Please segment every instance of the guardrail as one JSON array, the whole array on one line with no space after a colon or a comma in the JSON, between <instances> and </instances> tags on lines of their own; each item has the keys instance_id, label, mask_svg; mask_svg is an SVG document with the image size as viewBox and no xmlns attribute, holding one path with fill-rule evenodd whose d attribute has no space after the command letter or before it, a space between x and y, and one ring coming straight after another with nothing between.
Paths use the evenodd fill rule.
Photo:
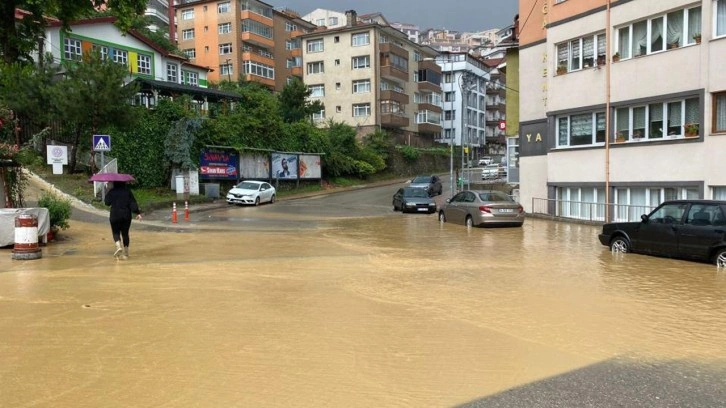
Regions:
<instances>
[{"instance_id":1,"label":"guardrail","mask_svg":"<svg viewBox=\"0 0 726 408\"><path fill-rule=\"evenodd\" d=\"M655 207L640 205L609 204L588 202L538 198L532 198L531 215L550 217L557 219L563 219L602 223L606 222L606 214L610 214L609 222L616 222L639 221L642 214L649 214Z\"/></svg>"}]
</instances>

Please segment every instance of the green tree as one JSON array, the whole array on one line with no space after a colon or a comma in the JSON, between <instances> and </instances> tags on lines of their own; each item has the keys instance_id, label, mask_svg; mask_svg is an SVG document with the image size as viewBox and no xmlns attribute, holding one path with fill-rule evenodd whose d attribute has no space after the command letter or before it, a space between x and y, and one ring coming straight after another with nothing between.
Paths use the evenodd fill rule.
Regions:
<instances>
[{"instance_id":1,"label":"green tree","mask_svg":"<svg viewBox=\"0 0 726 408\"><path fill-rule=\"evenodd\" d=\"M137 91L135 86L131 85L124 86L124 79L128 76L127 67L109 60L102 59L98 53L84 55L84 61L66 63L66 79L58 82L55 88L54 103L62 117L72 133L71 150L69 166L70 173L75 170L79 146L82 140L85 142L103 126L117 124L121 126L127 125L133 121L132 108L128 102ZM95 171L95 156L91 152L91 170Z\"/></svg>"},{"instance_id":2,"label":"green tree","mask_svg":"<svg viewBox=\"0 0 726 408\"><path fill-rule=\"evenodd\" d=\"M147 0L1 0L0 5L0 47L3 60L8 63L24 60L31 61L31 53L36 50L39 40L43 36L48 23L47 17L56 17L67 31L70 22L93 15L96 11L104 6L114 15L118 18L117 25L123 31L127 31L136 16L142 15L147 5ZM20 21L15 21L15 9L20 9L27 12Z\"/></svg>"},{"instance_id":3,"label":"green tree","mask_svg":"<svg viewBox=\"0 0 726 408\"><path fill-rule=\"evenodd\" d=\"M293 80L287 83L279 95L280 107L280 114L285 122L291 123L309 119L313 113L317 113L324 109L323 103L317 100L312 102L308 99L311 94L311 90L298 78L294 76Z\"/></svg>"}]
</instances>

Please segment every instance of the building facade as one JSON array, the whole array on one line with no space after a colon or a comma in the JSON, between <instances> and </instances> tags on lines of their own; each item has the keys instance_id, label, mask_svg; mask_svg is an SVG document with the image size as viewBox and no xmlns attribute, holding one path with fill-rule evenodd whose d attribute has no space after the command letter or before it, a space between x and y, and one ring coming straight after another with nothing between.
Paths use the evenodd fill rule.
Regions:
<instances>
[{"instance_id":1,"label":"building facade","mask_svg":"<svg viewBox=\"0 0 726 408\"><path fill-rule=\"evenodd\" d=\"M465 52L457 53L443 53L435 60L442 70L443 112L443 128L442 137L436 140L439 143L466 147L471 159L475 160L486 152L486 134L487 86L490 80L489 70L482 60Z\"/></svg>"},{"instance_id":2,"label":"building facade","mask_svg":"<svg viewBox=\"0 0 726 408\"><path fill-rule=\"evenodd\" d=\"M633 220L665 200L681 198L726 199L726 163L719 157L726 147L726 70L720 67L726 62L726 0L660 0L586 0L576 1L520 0L520 14L533 10L529 22L519 30L520 134L520 198L527 211L549 199L548 206L557 205L557 215L594 220ZM628 212L629 205L642 210Z\"/></svg>"},{"instance_id":3,"label":"building facade","mask_svg":"<svg viewBox=\"0 0 726 408\"><path fill-rule=\"evenodd\" d=\"M435 138L439 138L442 131L441 69L434 60L437 54L435 50L421 46L409 40L405 34L391 27L373 23L359 23L354 11L348 11L346 18L347 24L341 28L320 30L302 36L303 46L304 82L312 90L311 98L322 101L326 109L314 117L320 124L330 119L356 127L361 135L380 129L387 129L395 136L403 137L405 142L413 144L432 145Z\"/></svg>"},{"instance_id":4,"label":"building facade","mask_svg":"<svg viewBox=\"0 0 726 408\"><path fill-rule=\"evenodd\" d=\"M220 1L216 0L185 0L175 7L178 46L191 61L198 65L207 66L213 69L209 77L209 81L218 82L225 80L235 82L241 79L257 82L277 91L281 91L288 81L301 66L299 42L295 39L302 33L311 30L314 26L288 10L276 10L269 4L255 0Z\"/></svg>"}]
</instances>

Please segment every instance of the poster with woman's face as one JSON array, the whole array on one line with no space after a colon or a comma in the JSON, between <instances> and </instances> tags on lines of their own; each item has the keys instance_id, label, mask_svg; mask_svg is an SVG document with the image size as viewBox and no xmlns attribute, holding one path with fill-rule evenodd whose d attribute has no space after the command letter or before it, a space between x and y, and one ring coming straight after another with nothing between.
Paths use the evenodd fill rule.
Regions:
<instances>
[{"instance_id":1,"label":"poster with woman's face","mask_svg":"<svg viewBox=\"0 0 726 408\"><path fill-rule=\"evenodd\" d=\"M319 155L299 155L299 177L302 179L317 179L321 178L321 160Z\"/></svg>"},{"instance_id":2,"label":"poster with woman's face","mask_svg":"<svg viewBox=\"0 0 726 408\"><path fill-rule=\"evenodd\" d=\"M273 178L284 179L297 179L298 160L297 155L282 153L271 153L272 163L272 172Z\"/></svg>"}]
</instances>

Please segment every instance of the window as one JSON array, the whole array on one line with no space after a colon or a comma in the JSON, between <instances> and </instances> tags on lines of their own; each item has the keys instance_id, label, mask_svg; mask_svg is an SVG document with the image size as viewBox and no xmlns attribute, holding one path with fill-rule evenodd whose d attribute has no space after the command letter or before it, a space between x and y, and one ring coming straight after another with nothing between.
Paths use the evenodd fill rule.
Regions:
<instances>
[{"instance_id":1,"label":"window","mask_svg":"<svg viewBox=\"0 0 726 408\"><path fill-rule=\"evenodd\" d=\"M449 120L449 121L457 119L456 118L456 111L454 110L445 110L444 113L444 120Z\"/></svg>"},{"instance_id":2,"label":"window","mask_svg":"<svg viewBox=\"0 0 726 408\"><path fill-rule=\"evenodd\" d=\"M353 57L352 60L352 69L359 69L370 68L370 56L366 55L367 56L361 56Z\"/></svg>"},{"instance_id":3,"label":"window","mask_svg":"<svg viewBox=\"0 0 726 408\"><path fill-rule=\"evenodd\" d=\"M189 49L187 49L183 50L184 55L188 58L190 59L194 59L196 55L196 50L193 48Z\"/></svg>"},{"instance_id":4,"label":"window","mask_svg":"<svg viewBox=\"0 0 726 408\"><path fill-rule=\"evenodd\" d=\"M685 136L693 131L697 136L699 133L701 113L698 97L682 100L675 100L660 102L655 102L648 105L620 107L615 110L615 132L616 141L639 140L650 140Z\"/></svg>"},{"instance_id":5,"label":"window","mask_svg":"<svg viewBox=\"0 0 726 408\"><path fill-rule=\"evenodd\" d=\"M714 37L720 37L726 35L726 0L714 0L714 17L715 21L714 25L715 29Z\"/></svg>"},{"instance_id":6,"label":"window","mask_svg":"<svg viewBox=\"0 0 726 408\"><path fill-rule=\"evenodd\" d=\"M182 20L189 20L194 19L194 9L184 9L186 10L182 10L181 15Z\"/></svg>"},{"instance_id":7,"label":"window","mask_svg":"<svg viewBox=\"0 0 726 408\"><path fill-rule=\"evenodd\" d=\"M323 61L315 61L317 62L313 62L307 63L307 73L310 74L315 74L324 73L324 65Z\"/></svg>"},{"instance_id":8,"label":"window","mask_svg":"<svg viewBox=\"0 0 726 408\"><path fill-rule=\"evenodd\" d=\"M286 66L288 69L296 67L300 67L302 63L302 57L293 57L291 58L286 60Z\"/></svg>"},{"instance_id":9,"label":"window","mask_svg":"<svg viewBox=\"0 0 726 408\"><path fill-rule=\"evenodd\" d=\"M414 61L421 61L423 59L419 51L414 51Z\"/></svg>"},{"instance_id":10,"label":"window","mask_svg":"<svg viewBox=\"0 0 726 408\"><path fill-rule=\"evenodd\" d=\"M338 18L336 17L330 17L328 20L328 24L331 26L337 26L338 24Z\"/></svg>"},{"instance_id":11,"label":"window","mask_svg":"<svg viewBox=\"0 0 726 408\"><path fill-rule=\"evenodd\" d=\"M337 107L336 105L336 113L341 113L342 111L342 107L338 105Z\"/></svg>"},{"instance_id":12,"label":"window","mask_svg":"<svg viewBox=\"0 0 726 408\"><path fill-rule=\"evenodd\" d=\"M605 112L593 112L573 115L557 116L556 121L557 147L580 146L597 144L605 142Z\"/></svg>"},{"instance_id":13,"label":"window","mask_svg":"<svg viewBox=\"0 0 726 408\"><path fill-rule=\"evenodd\" d=\"M231 54L232 52L232 45L231 43L227 43L225 44L220 44L219 47L219 53L220 55Z\"/></svg>"},{"instance_id":14,"label":"window","mask_svg":"<svg viewBox=\"0 0 726 408\"><path fill-rule=\"evenodd\" d=\"M324 85L320 84L316 84L318 85L310 85L309 87L311 94L310 92L310 97L315 98L321 98L325 96L325 92Z\"/></svg>"},{"instance_id":15,"label":"window","mask_svg":"<svg viewBox=\"0 0 726 408\"><path fill-rule=\"evenodd\" d=\"M340 82L336 82L336 85L335 83L336 90L340 90L341 88L341 84Z\"/></svg>"},{"instance_id":16,"label":"window","mask_svg":"<svg viewBox=\"0 0 726 408\"><path fill-rule=\"evenodd\" d=\"M124 50L120 50L116 49L115 51L114 49L113 61L123 65L128 65L128 52Z\"/></svg>"},{"instance_id":17,"label":"window","mask_svg":"<svg viewBox=\"0 0 726 408\"><path fill-rule=\"evenodd\" d=\"M218 25L218 34L226 34L231 33L232 29L231 23L227 22L228 23L223 23Z\"/></svg>"},{"instance_id":18,"label":"window","mask_svg":"<svg viewBox=\"0 0 726 408\"><path fill-rule=\"evenodd\" d=\"M296 25L288 21L286 21L285 26L285 30L288 32L297 31L298 29Z\"/></svg>"},{"instance_id":19,"label":"window","mask_svg":"<svg viewBox=\"0 0 726 408\"><path fill-rule=\"evenodd\" d=\"M325 26L326 19L317 19L315 24L318 26L322 27Z\"/></svg>"},{"instance_id":20,"label":"window","mask_svg":"<svg viewBox=\"0 0 726 408\"><path fill-rule=\"evenodd\" d=\"M663 51L668 49L696 43L696 35L700 36L701 30L701 6L677 10L645 20L640 21L616 29L617 37L615 41L620 58L624 59L646 55Z\"/></svg>"},{"instance_id":21,"label":"window","mask_svg":"<svg viewBox=\"0 0 726 408\"><path fill-rule=\"evenodd\" d=\"M272 27L266 25L256 21L250 19L246 19L242 21L242 32L250 32L261 36L269 39L273 39L273 31Z\"/></svg>"},{"instance_id":22,"label":"window","mask_svg":"<svg viewBox=\"0 0 726 408\"><path fill-rule=\"evenodd\" d=\"M353 88L353 93L367 93L371 92L371 82L368 78L364 80L355 80L352 82Z\"/></svg>"},{"instance_id":23,"label":"window","mask_svg":"<svg viewBox=\"0 0 726 408\"><path fill-rule=\"evenodd\" d=\"M340 37L338 36L334 36L334 43L339 43L340 39Z\"/></svg>"},{"instance_id":24,"label":"window","mask_svg":"<svg viewBox=\"0 0 726 408\"><path fill-rule=\"evenodd\" d=\"M391 100L385 100L381 102L381 113L388 114L395 114L399 115L406 114L402 104L400 102Z\"/></svg>"},{"instance_id":25,"label":"window","mask_svg":"<svg viewBox=\"0 0 726 408\"><path fill-rule=\"evenodd\" d=\"M231 64L224 64L220 66L220 74L222 75L226 75L230 76L234 74L233 65L233 64L229 63Z\"/></svg>"},{"instance_id":26,"label":"window","mask_svg":"<svg viewBox=\"0 0 726 408\"><path fill-rule=\"evenodd\" d=\"M198 86L198 73L194 72L186 71L182 71L183 77L183 83L187 85L196 86Z\"/></svg>"},{"instance_id":27,"label":"window","mask_svg":"<svg viewBox=\"0 0 726 408\"><path fill-rule=\"evenodd\" d=\"M314 39L312 40L308 40L307 43L307 52L309 53L322 52L324 51L324 46L323 39Z\"/></svg>"},{"instance_id":28,"label":"window","mask_svg":"<svg viewBox=\"0 0 726 408\"><path fill-rule=\"evenodd\" d=\"M726 92L721 92L713 95L713 132L716 133L726 132Z\"/></svg>"},{"instance_id":29,"label":"window","mask_svg":"<svg viewBox=\"0 0 726 408\"><path fill-rule=\"evenodd\" d=\"M186 30L182 30L182 39L185 40L189 40L194 39L195 35L194 34L194 29L184 29Z\"/></svg>"},{"instance_id":30,"label":"window","mask_svg":"<svg viewBox=\"0 0 726 408\"><path fill-rule=\"evenodd\" d=\"M600 33L568 41L557 45L557 71L559 74L569 72L604 64L606 51L605 46L605 33Z\"/></svg>"},{"instance_id":31,"label":"window","mask_svg":"<svg viewBox=\"0 0 726 408\"><path fill-rule=\"evenodd\" d=\"M166 80L169 82L178 83L178 66L175 64L167 63L166 66Z\"/></svg>"},{"instance_id":32,"label":"window","mask_svg":"<svg viewBox=\"0 0 726 408\"><path fill-rule=\"evenodd\" d=\"M371 114L371 108L370 103L364 103L362 104L354 104L353 107L353 117L357 117L370 116Z\"/></svg>"},{"instance_id":33,"label":"window","mask_svg":"<svg viewBox=\"0 0 726 408\"><path fill-rule=\"evenodd\" d=\"M223 3L218 3L217 7L217 11L219 14L228 13L230 10L230 2L221 2Z\"/></svg>"},{"instance_id":34,"label":"window","mask_svg":"<svg viewBox=\"0 0 726 408\"><path fill-rule=\"evenodd\" d=\"M456 100L455 93L456 92L450 91L444 93L444 101L447 102L453 102Z\"/></svg>"},{"instance_id":35,"label":"window","mask_svg":"<svg viewBox=\"0 0 726 408\"><path fill-rule=\"evenodd\" d=\"M713 186L712 189L712 199L717 200L726 200L726 186Z\"/></svg>"},{"instance_id":36,"label":"window","mask_svg":"<svg viewBox=\"0 0 726 408\"><path fill-rule=\"evenodd\" d=\"M426 123L440 125L441 121L441 113L425 110L416 113L416 124L424 124Z\"/></svg>"},{"instance_id":37,"label":"window","mask_svg":"<svg viewBox=\"0 0 726 408\"><path fill-rule=\"evenodd\" d=\"M340 59L335 59L334 64L335 66L339 66L340 64Z\"/></svg>"},{"instance_id":38,"label":"window","mask_svg":"<svg viewBox=\"0 0 726 408\"><path fill-rule=\"evenodd\" d=\"M93 51L99 54L101 60L105 60L108 59L109 53L109 49L107 46L103 46L95 44L93 46Z\"/></svg>"},{"instance_id":39,"label":"window","mask_svg":"<svg viewBox=\"0 0 726 408\"><path fill-rule=\"evenodd\" d=\"M447 72L443 74L443 82L446 83L452 83L454 82L454 78L455 76L451 72Z\"/></svg>"},{"instance_id":40,"label":"window","mask_svg":"<svg viewBox=\"0 0 726 408\"><path fill-rule=\"evenodd\" d=\"M360 46L369 45L370 43L370 34L369 32L365 32L363 33L357 33L352 35L351 38L351 42L352 46Z\"/></svg>"},{"instance_id":41,"label":"window","mask_svg":"<svg viewBox=\"0 0 726 408\"><path fill-rule=\"evenodd\" d=\"M274 67L252 61L248 60L244 62L244 74L253 75L269 79L274 79L275 77Z\"/></svg>"},{"instance_id":42,"label":"window","mask_svg":"<svg viewBox=\"0 0 726 408\"><path fill-rule=\"evenodd\" d=\"M74 39L66 38L64 41L64 58L68 60L82 60L82 52L81 41Z\"/></svg>"},{"instance_id":43,"label":"window","mask_svg":"<svg viewBox=\"0 0 726 408\"><path fill-rule=\"evenodd\" d=\"M312 120L315 122L320 122L325 120L325 110L323 109L322 111L316 112L312 114Z\"/></svg>"},{"instance_id":44,"label":"window","mask_svg":"<svg viewBox=\"0 0 726 408\"><path fill-rule=\"evenodd\" d=\"M290 50L299 49L301 48L301 43L300 39L292 39L286 41L286 50Z\"/></svg>"},{"instance_id":45,"label":"window","mask_svg":"<svg viewBox=\"0 0 726 408\"><path fill-rule=\"evenodd\" d=\"M151 56L142 54L137 54L137 58L138 72L140 74L150 75L152 73L151 66Z\"/></svg>"}]
</instances>

